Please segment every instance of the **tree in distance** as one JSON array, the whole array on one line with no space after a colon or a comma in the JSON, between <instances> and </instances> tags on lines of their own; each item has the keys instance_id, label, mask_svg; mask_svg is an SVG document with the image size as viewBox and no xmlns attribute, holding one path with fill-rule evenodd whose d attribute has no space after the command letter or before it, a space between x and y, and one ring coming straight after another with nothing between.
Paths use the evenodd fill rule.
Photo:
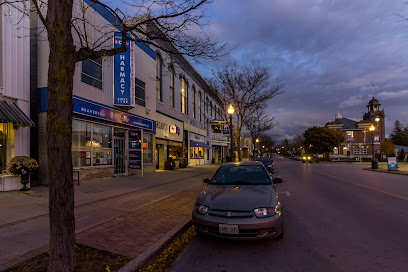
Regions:
<instances>
[{"instance_id":1,"label":"tree in distance","mask_svg":"<svg viewBox=\"0 0 408 272\"><path fill-rule=\"evenodd\" d=\"M319 127L315 126L308 129L303 133L305 147L308 152L316 154L329 154L333 149L335 147L339 146L343 142L344 138L340 132L335 130L330 129L325 127Z\"/></svg>"}]
</instances>

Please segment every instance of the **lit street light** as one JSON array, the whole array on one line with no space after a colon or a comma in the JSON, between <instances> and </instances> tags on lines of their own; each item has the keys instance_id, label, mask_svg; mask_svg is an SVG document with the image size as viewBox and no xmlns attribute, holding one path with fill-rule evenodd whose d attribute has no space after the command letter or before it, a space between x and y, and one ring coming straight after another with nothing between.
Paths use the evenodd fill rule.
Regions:
<instances>
[{"instance_id":1,"label":"lit street light","mask_svg":"<svg viewBox=\"0 0 408 272\"><path fill-rule=\"evenodd\" d=\"M230 104L227 110L227 111L230 116L230 161L232 161L233 155L233 135L232 128L233 130L232 123L232 116L234 112L234 107Z\"/></svg>"},{"instance_id":2,"label":"lit street light","mask_svg":"<svg viewBox=\"0 0 408 272\"><path fill-rule=\"evenodd\" d=\"M374 136L375 126L372 124L369 128L370 132L371 130L372 138L372 158L374 159L375 156L374 153L375 155L374 150Z\"/></svg>"}]
</instances>

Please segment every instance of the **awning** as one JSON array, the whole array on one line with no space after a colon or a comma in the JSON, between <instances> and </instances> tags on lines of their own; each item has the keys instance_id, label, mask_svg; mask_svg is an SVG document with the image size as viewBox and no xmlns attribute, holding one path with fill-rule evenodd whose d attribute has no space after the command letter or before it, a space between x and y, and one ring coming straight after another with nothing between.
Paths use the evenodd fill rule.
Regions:
<instances>
[{"instance_id":1,"label":"awning","mask_svg":"<svg viewBox=\"0 0 408 272\"><path fill-rule=\"evenodd\" d=\"M35 127L35 123L14 103L9 103L6 101L0 101L0 122L3 123L10 123L10 122L16 125L26 126L31 127Z\"/></svg>"},{"instance_id":2,"label":"awning","mask_svg":"<svg viewBox=\"0 0 408 272\"><path fill-rule=\"evenodd\" d=\"M190 147L200 147L209 149L213 148L209 145L205 144L206 143L196 141L190 140Z\"/></svg>"}]
</instances>

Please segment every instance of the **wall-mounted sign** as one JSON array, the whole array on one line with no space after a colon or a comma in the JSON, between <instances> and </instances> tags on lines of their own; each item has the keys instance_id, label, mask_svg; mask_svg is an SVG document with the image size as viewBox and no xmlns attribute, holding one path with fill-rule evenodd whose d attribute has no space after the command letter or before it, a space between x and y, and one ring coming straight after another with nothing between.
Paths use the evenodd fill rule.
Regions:
<instances>
[{"instance_id":1,"label":"wall-mounted sign","mask_svg":"<svg viewBox=\"0 0 408 272\"><path fill-rule=\"evenodd\" d=\"M73 111L78 114L89 116L113 122L127 125L148 130L155 134L156 132L156 122L152 120L145 118L132 114L123 112L115 109L108 106L104 105L81 98L77 96L73 96L73 102L74 106Z\"/></svg>"},{"instance_id":2,"label":"wall-mounted sign","mask_svg":"<svg viewBox=\"0 0 408 272\"><path fill-rule=\"evenodd\" d=\"M171 134L175 134L180 135L180 129L179 127L175 125L171 125L169 128L169 131Z\"/></svg>"},{"instance_id":3,"label":"wall-mounted sign","mask_svg":"<svg viewBox=\"0 0 408 272\"><path fill-rule=\"evenodd\" d=\"M227 134L228 136L230 133L230 129L229 131L230 126L229 122L224 122L223 127L223 134Z\"/></svg>"},{"instance_id":4,"label":"wall-mounted sign","mask_svg":"<svg viewBox=\"0 0 408 272\"><path fill-rule=\"evenodd\" d=\"M130 41L127 41L127 45L128 49L126 52L118 54L114 56L114 105L121 106L130 107L134 107L135 103L135 87L133 83L135 79L134 78L134 43ZM121 33L115 32L114 39L114 48L122 47L122 38Z\"/></svg>"},{"instance_id":5,"label":"wall-mounted sign","mask_svg":"<svg viewBox=\"0 0 408 272\"><path fill-rule=\"evenodd\" d=\"M135 151L131 150L133 151L129 151L129 169L141 169L141 151Z\"/></svg>"}]
</instances>

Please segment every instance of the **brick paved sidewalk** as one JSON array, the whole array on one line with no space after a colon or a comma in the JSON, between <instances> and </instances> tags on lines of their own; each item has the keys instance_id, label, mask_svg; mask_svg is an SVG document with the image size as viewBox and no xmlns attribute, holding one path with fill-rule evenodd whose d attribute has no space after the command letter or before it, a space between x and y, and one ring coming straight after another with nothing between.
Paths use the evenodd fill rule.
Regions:
<instances>
[{"instance_id":1,"label":"brick paved sidewalk","mask_svg":"<svg viewBox=\"0 0 408 272\"><path fill-rule=\"evenodd\" d=\"M168 197L143 208L127 214L76 235L76 239L77 243L104 250L118 254L135 258L157 242L176 226L185 221L191 219L191 214L196 198L200 191L204 188L205 184L198 184L186 190Z\"/></svg>"}]
</instances>

